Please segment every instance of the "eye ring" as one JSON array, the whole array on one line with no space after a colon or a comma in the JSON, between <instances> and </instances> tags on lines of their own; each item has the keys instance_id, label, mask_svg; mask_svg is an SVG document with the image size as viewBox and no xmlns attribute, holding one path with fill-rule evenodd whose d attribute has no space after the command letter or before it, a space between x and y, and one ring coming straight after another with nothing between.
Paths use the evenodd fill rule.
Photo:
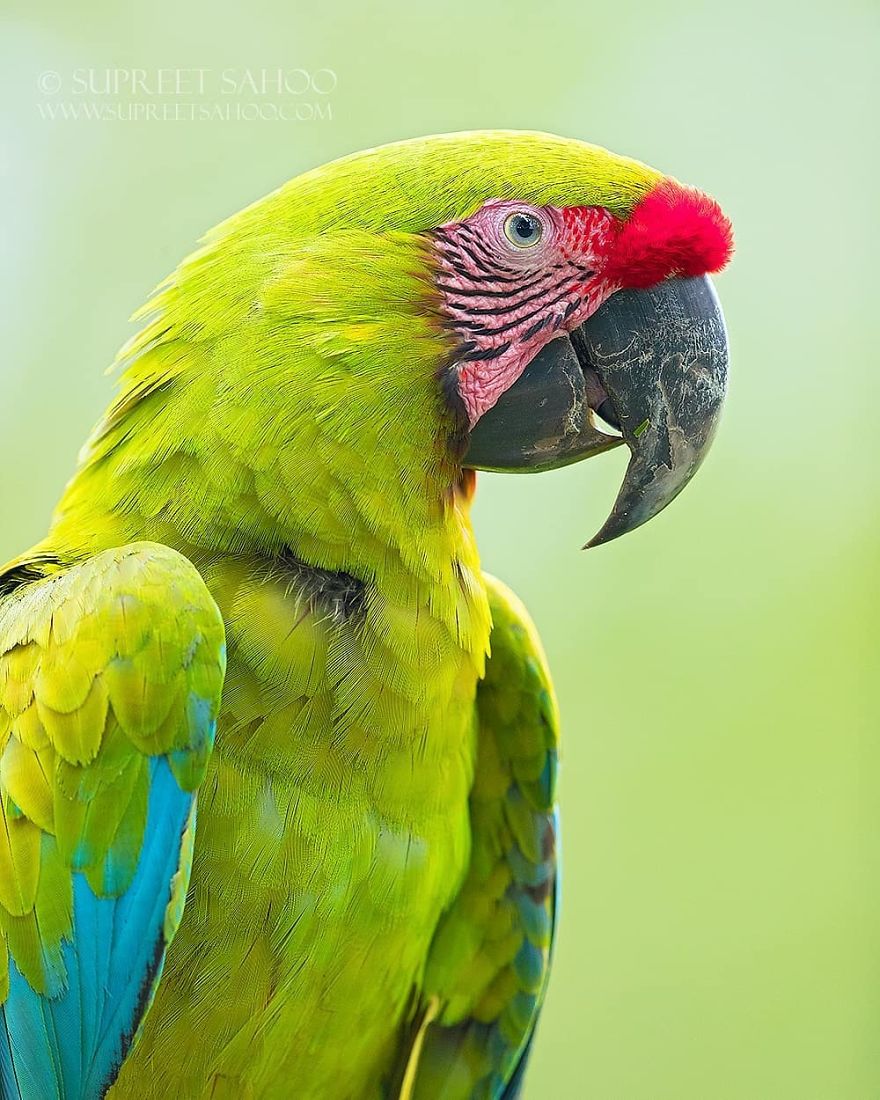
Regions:
<instances>
[{"instance_id":1,"label":"eye ring","mask_svg":"<svg viewBox=\"0 0 880 1100\"><path fill-rule=\"evenodd\" d=\"M504 235L511 244L518 249L530 249L539 243L543 235L543 226L539 218L529 212L521 211L516 211L507 216L503 224Z\"/></svg>"}]
</instances>

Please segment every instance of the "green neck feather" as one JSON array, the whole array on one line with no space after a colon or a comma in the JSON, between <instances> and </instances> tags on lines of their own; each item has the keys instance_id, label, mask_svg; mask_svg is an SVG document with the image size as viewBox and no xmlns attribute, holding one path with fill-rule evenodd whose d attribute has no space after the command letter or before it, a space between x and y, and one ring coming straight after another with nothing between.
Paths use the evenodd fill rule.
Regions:
<instances>
[{"instance_id":1,"label":"green neck feather","mask_svg":"<svg viewBox=\"0 0 880 1100\"><path fill-rule=\"evenodd\" d=\"M466 510L454 489L461 472L454 452L456 422L443 397L438 375L451 350L437 319L426 242L416 234L346 231L264 253L249 238L247 250L214 244L186 262L148 307L156 316L123 354L128 360L120 395L96 431L59 508L51 538L55 547L76 553L132 538L153 538L198 553L234 552L271 556L288 549L305 562L367 578L398 572L428 585L449 583L456 559L474 554Z\"/></svg>"}]
</instances>

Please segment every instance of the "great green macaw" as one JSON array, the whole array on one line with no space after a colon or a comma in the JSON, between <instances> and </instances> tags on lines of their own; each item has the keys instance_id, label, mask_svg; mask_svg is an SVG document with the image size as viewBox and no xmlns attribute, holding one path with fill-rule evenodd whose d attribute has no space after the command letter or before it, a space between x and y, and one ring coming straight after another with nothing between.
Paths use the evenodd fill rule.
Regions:
<instances>
[{"instance_id":1,"label":"great green macaw","mask_svg":"<svg viewBox=\"0 0 880 1100\"><path fill-rule=\"evenodd\" d=\"M5 1100L197 1100L470 1100L517 1097L547 978L556 912L556 703L540 643L526 612L511 591L482 572L468 513L476 469L549 469L626 443L633 455L613 513L595 541L610 540L661 510L691 476L709 446L723 396L727 362L723 321L706 273L722 268L732 249L729 223L713 200L642 164L576 141L537 133L489 131L422 138L359 153L302 175L213 230L138 314L145 326L123 353L121 390L88 442L44 541L0 570L0 1015L0 1081Z\"/></svg>"}]
</instances>

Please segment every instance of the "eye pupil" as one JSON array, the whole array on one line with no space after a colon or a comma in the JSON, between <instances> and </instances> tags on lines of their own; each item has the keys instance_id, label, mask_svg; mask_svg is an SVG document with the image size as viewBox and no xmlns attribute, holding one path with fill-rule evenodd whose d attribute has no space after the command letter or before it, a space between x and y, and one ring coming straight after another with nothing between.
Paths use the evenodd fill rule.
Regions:
<instances>
[{"instance_id":1,"label":"eye pupil","mask_svg":"<svg viewBox=\"0 0 880 1100\"><path fill-rule=\"evenodd\" d=\"M528 247L534 245L540 240L542 233L542 225L538 218L530 214L519 212L509 216L505 223L505 234L510 242L519 247Z\"/></svg>"}]
</instances>

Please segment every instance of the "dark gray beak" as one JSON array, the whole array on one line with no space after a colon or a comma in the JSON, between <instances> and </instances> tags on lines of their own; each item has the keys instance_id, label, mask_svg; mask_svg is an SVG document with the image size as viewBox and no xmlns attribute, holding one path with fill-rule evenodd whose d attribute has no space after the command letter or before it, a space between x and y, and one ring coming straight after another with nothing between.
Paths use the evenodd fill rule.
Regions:
<instances>
[{"instance_id":1,"label":"dark gray beak","mask_svg":"<svg viewBox=\"0 0 880 1100\"><path fill-rule=\"evenodd\" d=\"M648 290L616 292L587 322L568 337L557 337L542 349L520 377L472 429L464 464L475 469L524 472L545 470L573 463L626 443L632 456L611 514L588 547L607 542L647 522L673 500L696 472L708 451L715 433L726 389L728 354L724 318L709 277L670 280Z\"/></svg>"}]
</instances>

